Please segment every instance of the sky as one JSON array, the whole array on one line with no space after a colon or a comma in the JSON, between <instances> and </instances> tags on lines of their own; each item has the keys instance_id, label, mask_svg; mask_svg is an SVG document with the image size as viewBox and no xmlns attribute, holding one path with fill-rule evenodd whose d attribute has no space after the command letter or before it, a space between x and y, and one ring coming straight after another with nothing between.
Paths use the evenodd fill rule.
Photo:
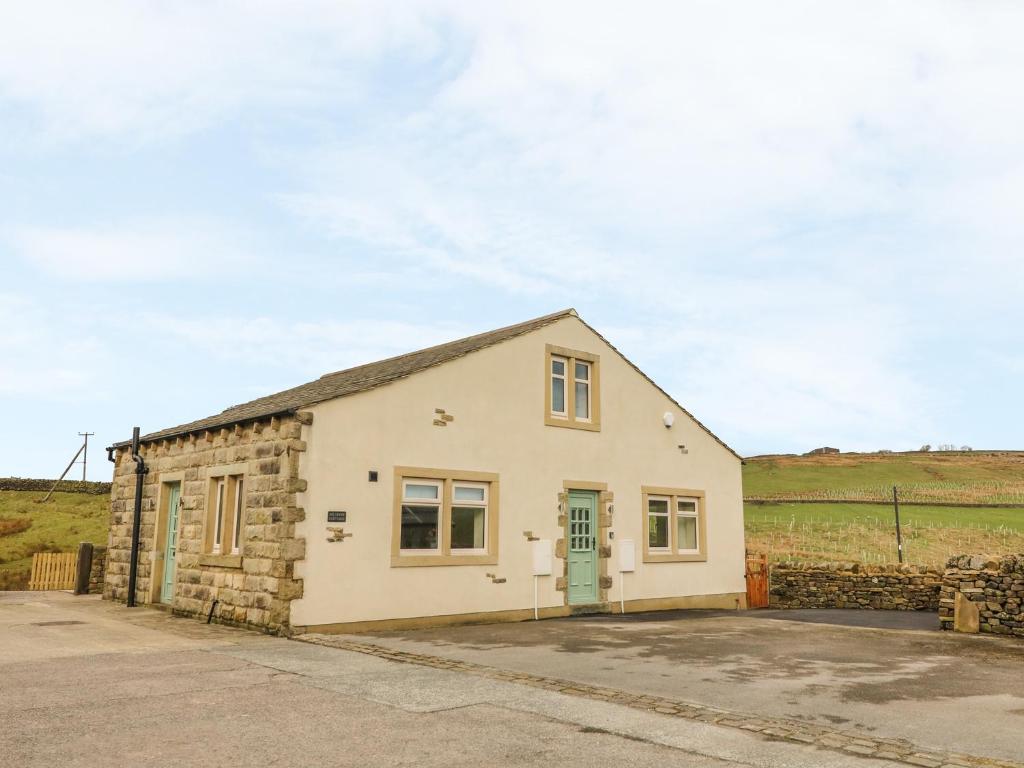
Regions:
<instances>
[{"instance_id":1,"label":"sky","mask_svg":"<svg viewBox=\"0 0 1024 768\"><path fill-rule=\"evenodd\" d=\"M925 443L1024 449L1021 383L1024 379L1024 45L1024 5L1016 2L470 2L22 2L4 8L0 47L0 475L56 477L91 430L89 479L110 478L101 447L131 435L179 424L343 368L572 307L741 455L838 447L844 450L913 449Z\"/></svg>"}]
</instances>

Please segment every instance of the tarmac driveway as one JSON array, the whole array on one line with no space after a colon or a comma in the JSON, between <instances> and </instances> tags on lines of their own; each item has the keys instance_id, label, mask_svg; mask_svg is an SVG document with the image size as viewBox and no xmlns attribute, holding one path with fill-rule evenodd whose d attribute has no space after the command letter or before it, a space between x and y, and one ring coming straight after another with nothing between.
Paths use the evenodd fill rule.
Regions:
<instances>
[{"instance_id":1,"label":"tarmac driveway","mask_svg":"<svg viewBox=\"0 0 1024 768\"><path fill-rule=\"evenodd\" d=\"M67 593L0 593L0 766L202 766L225 763L237 766L538 766L569 765L839 768L964 765L974 768L1023 767L1024 643L900 628L917 617L752 613L691 613L585 618L360 636L305 636L298 642L205 623L148 608L133 609ZM883 629L812 623L824 619L888 625Z\"/></svg>"},{"instance_id":2,"label":"tarmac driveway","mask_svg":"<svg viewBox=\"0 0 1024 768\"><path fill-rule=\"evenodd\" d=\"M791 611L707 612L692 611L628 616L581 617L515 624L471 626L350 636L353 640L615 689L668 697L760 716L781 716L809 723L855 729L890 738L902 738L934 748L1013 760L1024 760L1024 642L938 631L936 617L925 614L859 611Z\"/></svg>"}]
</instances>

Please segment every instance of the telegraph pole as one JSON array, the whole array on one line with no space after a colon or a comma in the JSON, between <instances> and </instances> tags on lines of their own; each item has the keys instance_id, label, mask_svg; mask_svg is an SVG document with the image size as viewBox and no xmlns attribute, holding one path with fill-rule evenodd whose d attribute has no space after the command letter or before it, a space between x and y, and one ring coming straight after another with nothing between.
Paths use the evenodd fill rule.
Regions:
<instances>
[{"instance_id":1,"label":"telegraph pole","mask_svg":"<svg viewBox=\"0 0 1024 768\"><path fill-rule=\"evenodd\" d=\"M84 437L83 454L82 462L83 466L82 473L82 482L86 481L87 458L88 444L88 438L96 433L85 432L77 434Z\"/></svg>"}]
</instances>

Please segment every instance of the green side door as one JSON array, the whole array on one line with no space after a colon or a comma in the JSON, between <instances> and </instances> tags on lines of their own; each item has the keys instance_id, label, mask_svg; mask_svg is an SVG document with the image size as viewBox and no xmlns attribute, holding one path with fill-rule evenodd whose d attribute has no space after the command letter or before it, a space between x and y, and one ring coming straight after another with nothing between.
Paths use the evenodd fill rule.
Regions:
<instances>
[{"instance_id":1,"label":"green side door","mask_svg":"<svg viewBox=\"0 0 1024 768\"><path fill-rule=\"evenodd\" d=\"M597 494L592 491L569 491L568 599L570 604L592 604L598 602L597 553L596 548L597 519Z\"/></svg>"},{"instance_id":2,"label":"green side door","mask_svg":"<svg viewBox=\"0 0 1024 768\"><path fill-rule=\"evenodd\" d=\"M165 541L163 581L161 593L161 603L171 603L173 598L179 521L180 497L180 484L174 484L169 490L167 522L167 527Z\"/></svg>"}]
</instances>

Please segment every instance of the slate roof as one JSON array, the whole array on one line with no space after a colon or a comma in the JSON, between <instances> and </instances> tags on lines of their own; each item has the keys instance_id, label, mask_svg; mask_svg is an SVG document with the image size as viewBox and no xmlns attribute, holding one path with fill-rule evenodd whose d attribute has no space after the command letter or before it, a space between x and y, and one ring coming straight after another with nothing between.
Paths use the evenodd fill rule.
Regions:
<instances>
[{"instance_id":1,"label":"slate roof","mask_svg":"<svg viewBox=\"0 0 1024 768\"><path fill-rule=\"evenodd\" d=\"M566 317L578 316L574 309L569 308L561 311L513 325L379 361L324 375L314 381L242 404L230 407L218 414L202 419L144 435L140 441L153 441L278 415L289 414L314 404L372 389L544 327ZM125 441L114 445L118 447L131 443Z\"/></svg>"},{"instance_id":2,"label":"slate roof","mask_svg":"<svg viewBox=\"0 0 1024 768\"><path fill-rule=\"evenodd\" d=\"M369 390L404 378L427 369L542 328L567 317L575 317L600 338L639 374L667 397L700 427L738 459L742 458L620 352L597 331L582 320L574 309L569 308L554 313L513 325L379 361L324 375L314 381L255 400L228 408L216 415L144 435L139 440L145 442L181 436L200 431L216 429L254 420L292 413L315 404ZM129 445L130 440L114 444L117 448Z\"/></svg>"}]
</instances>

